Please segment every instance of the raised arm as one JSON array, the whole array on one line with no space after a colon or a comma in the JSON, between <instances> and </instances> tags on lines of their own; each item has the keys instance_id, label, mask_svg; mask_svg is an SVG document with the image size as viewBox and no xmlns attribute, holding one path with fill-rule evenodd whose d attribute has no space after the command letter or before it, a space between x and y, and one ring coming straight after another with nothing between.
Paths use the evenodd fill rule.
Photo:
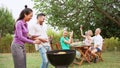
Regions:
<instances>
[{"instance_id":1,"label":"raised arm","mask_svg":"<svg viewBox=\"0 0 120 68\"><path fill-rule=\"evenodd\" d=\"M68 41L64 39L64 42L68 44L71 44L72 42L73 32L73 30L70 34L69 40Z\"/></svg>"},{"instance_id":2,"label":"raised arm","mask_svg":"<svg viewBox=\"0 0 120 68\"><path fill-rule=\"evenodd\" d=\"M67 44L71 44L72 43L72 39L71 37L68 41L64 39L64 42Z\"/></svg>"},{"instance_id":3,"label":"raised arm","mask_svg":"<svg viewBox=\"0 0 120 68\"><path fill-rule=\"evenodd\" d=\"M81 36L85 38L87 36L83 35L83 33L82 26L81 28L80 26Z\"/></svg>"}]
</instances>

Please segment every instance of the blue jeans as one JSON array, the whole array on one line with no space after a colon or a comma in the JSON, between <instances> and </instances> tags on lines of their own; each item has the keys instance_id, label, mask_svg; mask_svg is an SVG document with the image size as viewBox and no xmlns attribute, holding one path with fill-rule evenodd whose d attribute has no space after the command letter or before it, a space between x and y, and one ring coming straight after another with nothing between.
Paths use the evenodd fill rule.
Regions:
<instances>
[{"instance_id":1,"label":"blue jeans","mask_svg":"<svg viewBox=\"0 0 120 68\"><path fill-rule=\"evenodd\" d=\"M39 48L39 51L42 58L42 65L41 63L40 68L48 68L48 61L47 57L46 52L51 50L50 46L41 46L43 47Z\"/></svg>"}]
</instances>

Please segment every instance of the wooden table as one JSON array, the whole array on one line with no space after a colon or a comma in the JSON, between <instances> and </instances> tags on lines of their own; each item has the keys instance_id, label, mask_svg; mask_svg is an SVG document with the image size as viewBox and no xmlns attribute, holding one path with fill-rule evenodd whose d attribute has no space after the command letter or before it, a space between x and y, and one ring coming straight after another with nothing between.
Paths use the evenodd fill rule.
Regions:
<instances>
[{"instance_id":1,"label":"wooden table","mask_svg":"<svg viewBox=\"0 0 120 68\"><path fill-rule=\"evenodd\" d=\"M91 63L89 59L88 60L89 56L88 57L89 53L88 52L91 45L80 45L82 46L75 45L77 46L72 46L70 47L74 48L80 52L81 55L81 59L82 58L80 62L73 62L76 64L80 65L84 62L82 61L86 61L85 60L89 63Z\"/></svg>"}]
</instances>

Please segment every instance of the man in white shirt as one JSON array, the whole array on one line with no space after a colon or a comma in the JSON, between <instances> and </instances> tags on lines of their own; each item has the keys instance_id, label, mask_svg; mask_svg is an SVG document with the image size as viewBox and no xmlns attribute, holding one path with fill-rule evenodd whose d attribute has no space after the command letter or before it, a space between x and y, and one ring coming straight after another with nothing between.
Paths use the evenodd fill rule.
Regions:
<instances>
[{"instance_id":1,"label":"man in white shirt","mask_svg":"<svg viewBox=\"0 0 120 68\"><path fill-rule=\"evenodd\" d=\"M33 25L32 26L29 31L29 32L31 35L35 35L40 36L34 39L38 39L41 40L42 43L40 44L35 44L35 47L37 51L38 49L42 58L42 63L40 67L41 68L48 68L48 60L46 54L46 52L51 50L48 37L44 26L43 23L45 19L45 14L41 13L37 15L37 23L36 23Z\"/></svg>"},{"instance_id":2,"label":"man in white shirt","mask_svg":"<svg viewBox=\"0 0 120 68\"><path fill-rule=\"evenodd\" d=\"M91 52L94 57L95 57L94 62L96 63L97 58L98 58L96 54L96 52L100 52L102 50L103 40L102 36L100 35L101 31L100 27L99 29L98 27L95 31L95 36L93 38L94 48Z\"/></svg>"}]
</instances>

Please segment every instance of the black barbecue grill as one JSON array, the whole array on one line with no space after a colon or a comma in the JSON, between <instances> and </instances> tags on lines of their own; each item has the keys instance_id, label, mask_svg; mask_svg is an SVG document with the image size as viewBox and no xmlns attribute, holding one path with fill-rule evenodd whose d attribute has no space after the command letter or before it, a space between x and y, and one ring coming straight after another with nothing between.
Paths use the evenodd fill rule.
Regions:
<instances>
[{"instance_id":1,"label":"black barbecue grill","mask_svg":"<svg viewBox=\"0 0 120 68\"><path fill-rule=\"evenodd\" d=\"M68 68L68 67L73 61L75 57L76 53L76 51L74 50L55 50L53 51L48 51L47 53L47 57L50 63L54 66L56 67L54 68ZM65 52L65 54L58 54L58 52Z\"/></svg>"}]
</instances>

